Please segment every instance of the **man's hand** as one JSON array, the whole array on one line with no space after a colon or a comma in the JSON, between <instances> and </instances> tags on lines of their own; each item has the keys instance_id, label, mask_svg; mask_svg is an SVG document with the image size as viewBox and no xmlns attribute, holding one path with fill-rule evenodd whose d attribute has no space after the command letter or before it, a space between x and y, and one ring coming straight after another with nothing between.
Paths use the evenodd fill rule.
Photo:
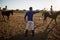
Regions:
<instances>
[{"instance_id":1,"label":"man's hand","mask_svg":"<svg viewBox=\"0 0 60 40\"><path fill-rule=\"evenodd\" d=\"M26 18L25 21L27 24Z\"/></svg>"}]
</instances>

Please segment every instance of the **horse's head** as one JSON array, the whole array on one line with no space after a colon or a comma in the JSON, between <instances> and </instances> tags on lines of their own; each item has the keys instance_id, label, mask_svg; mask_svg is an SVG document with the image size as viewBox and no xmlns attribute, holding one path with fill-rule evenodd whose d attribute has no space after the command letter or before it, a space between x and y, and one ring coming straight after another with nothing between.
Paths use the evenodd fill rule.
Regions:
<instances>
[{"instance_id":1,"label":"horse's head","mask_svg":"<svg viewBox=\"0 0 60 40\"><path fill-rule=\"evenodd\" d=\"M42 16L44 16L45 12L45 11L42 10Z\"/></svg>"},{"instance_id":2,"label":"horse's head","mask_svg":"<svg viewBox=\"0 0 60 40\"><path fill-rule=\"evenodd\" d=\"M48 11L43 11L42 13L42 17L43 16L49 15Z\"/></svg>"}]
</instances>

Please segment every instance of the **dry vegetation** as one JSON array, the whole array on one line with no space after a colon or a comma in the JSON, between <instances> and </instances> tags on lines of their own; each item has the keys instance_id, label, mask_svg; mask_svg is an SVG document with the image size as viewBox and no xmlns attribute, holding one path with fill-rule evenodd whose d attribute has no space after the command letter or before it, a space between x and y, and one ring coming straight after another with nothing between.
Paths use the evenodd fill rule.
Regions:
<instances>
[{"instance_id":1,"label":"dry vegetation","mask_svg":"<svg viewBox=\"0 0 60 40\"><path fill-rule=\"evenodd\" d=\"M43 23L43 15L42 17L41 13L38 13L34 15L34 19L35 27L35 37L32 37L31 34L31 28L29 28L29 30L28 37L24 37L25 29L26 24L24 20L24 15L26 14L22 13L14 13L13 17L12 15L10 15L10 19L8 20L6 20L6 22L2 20L2 16L0 16L0 40L7 40L5 39L10 40L48 40L48 38L51 40L59 40L60 36L60 31L59 33L60 29L60 15L57 19L57 23L59 24L55 25L54 22L54 21L50 23L51 18L50 20L50 18L47 19L47 23ZM48 33L49 29L51 29L52 28L52 30L49 32ZM55 27L53 28L51 27ZM6 17L5 16L5 18L6 18ZM47 29L47 27L48 27L48 28Z\"/></svg>"}]
</instances>

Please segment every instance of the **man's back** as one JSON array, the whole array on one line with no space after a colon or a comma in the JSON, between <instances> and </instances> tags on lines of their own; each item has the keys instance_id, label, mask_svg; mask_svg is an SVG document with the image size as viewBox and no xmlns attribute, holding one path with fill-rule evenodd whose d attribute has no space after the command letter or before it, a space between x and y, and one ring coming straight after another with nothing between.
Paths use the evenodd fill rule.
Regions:
<instances>
[{"instance_id":1,"label":"man's back","mask_svg":"<svg viewBox=\"0 0 60 40\"><path fill-rule=\"evenodd\" d=\"M30 10L26 12L24 19L26 20L26 15L28 17L28 21L33 21L33 16L35 13L39 13L39 11L33 11L31 6L29 9Z\"/></svg>"},{"instance_id":2,"label":"man's back","mask_svg":"<svg viewBox=\"0 0 60 40\"><path fill-rule=\"evenodd\" d=\"M31 8L30 6L29 11L27 11L24 18L26 22L26 15L28 17L28 21L26 25L26 27L25 38L27 36L29 24L30 25L32 26L32 36L34 36L34 27L33 16L34 14L40 12L38 11L33 11L32 6Z\"/></svg>"},{"instance_id":3,"label":"man's back","mask_svg":"<svg viewBox=\"0 0 60 40\"><path fill-rule=\"evenodd\" d=\"M36 13L33 11L27 11L26 14L27 18L28 16L28 21L33 21L33 15Z\"/></svg>"}]
</instances>

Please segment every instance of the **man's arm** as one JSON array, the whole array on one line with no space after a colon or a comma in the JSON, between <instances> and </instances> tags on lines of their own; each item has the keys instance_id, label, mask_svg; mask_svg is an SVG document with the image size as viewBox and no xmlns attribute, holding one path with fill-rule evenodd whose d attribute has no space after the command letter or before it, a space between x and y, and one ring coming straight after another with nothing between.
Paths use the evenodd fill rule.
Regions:
<instances>
[{"instance_id":1,"label":"man's arm","mask_svg":"<svg viewBox=\"0 0 60 40\"><path fill-rule=\"evenodd\" d=\"M39 11L34 11L34 14L41 12Z\"/></svg>"},{"instance_id":2,"label":"man's arm","mask_svg":"<svg viewBox=\"0 0 60 40\"><path fill-rule=\"evenodd\" d=\"M36 11L34 12L39 13L41 11Z\"/></svg>"}]
</instances>

